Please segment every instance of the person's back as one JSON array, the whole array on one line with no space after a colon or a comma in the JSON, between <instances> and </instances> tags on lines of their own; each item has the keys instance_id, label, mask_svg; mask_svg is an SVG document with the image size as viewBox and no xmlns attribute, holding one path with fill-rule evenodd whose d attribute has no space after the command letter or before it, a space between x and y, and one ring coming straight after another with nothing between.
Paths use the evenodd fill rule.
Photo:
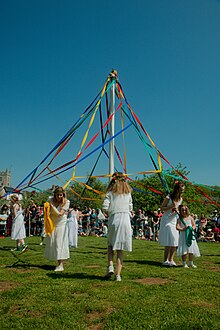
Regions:
<instances>
[{"instance_id":1,"label":"person's back","mask_svg":"<svg viewBox=\"0 0 220 330\"><path fill-rule=\"evenodd\" d=\"M110 205L108 209L109 216L110 215L112 215L116 213L128 213L132 210L129 208L129 204L131 199L131 195L130 193L126 194L117 194L110 192L108 192L107 195L110 201Z\"/></svg>"},{"instance_id":2,"label":"person's back","mask_svg":"<svg viewBox=\"0 0 220 330\"><path fill-rule=\"evenodd\" d=\"M112 179L109 184L105 198L103 202L102 208L105 213L109 215L108 228L107 245L108 243L108 264L107 271L104 277L108 278L114 274L113 257L114 259L114 250L117 254L116 273L116 281L121 281L121 277L120 275L122 266L122 262L123 250L132 251L132 234L130 213L133 209L132 199L131 194L132 189L126 181L126 177L121 172L117 172L113 174Z\"/></svg>"}]
</instances>

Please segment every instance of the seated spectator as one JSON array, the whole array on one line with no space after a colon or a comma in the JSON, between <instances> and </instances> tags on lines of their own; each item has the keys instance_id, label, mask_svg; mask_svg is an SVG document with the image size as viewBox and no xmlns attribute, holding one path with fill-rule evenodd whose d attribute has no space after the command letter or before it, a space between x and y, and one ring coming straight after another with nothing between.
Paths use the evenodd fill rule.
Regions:
<instances>
[{"instance_id":1,"label":"seated spectator","mask_svg":"<svg viewBox=\"0 0 220 330\"><path fill-rule=\"evenodd\" d=\"M99 226L97 219L95 223L95 221L93 221L90 223L90 227L89 236L99 236L100 229Z\"/></svg>"},{"instance_id":2,"label":"seated spectator","mask_svg":"<svg viewBox=\"0 0 220 330\"><path fill-rule=\"evenodd\" d=\"M139 227L138 233L136 237L136 239L141 240L145 239L144 233L142 229L140 228Z\"/></svg>"},{"instance_id":3,"label":"seated spectator","mask_svg":"<svg viewBox=\"0 0 220 330\"><path fill-rule=\"evenodd\" d=\"M200 227L199 228L197 239L199 241L205 241L206 232L205 232L204 228Z\"/></svg>"},{"instance_id":4,"label":"seated spectator","mask_svg":"<svg viewBox=\"0 0 220 330\"><path fill-rule=\"evenodd\" d=\"M212 226L212 231L214 234L214 238L216 242L220 242L220 229L215 225Z\"/></svg>"},{"instance_id":5,"label":"seated spectator","mask_svg":"<svg viewBox=\"0 0 220 330\"><path fill-rule=\"evenodd\" d=\"M78 228L79 236L87 236L87 235L83 230L83 229L82 225L79 225L79 230Z\"/></svg>"},{"instance_id":6,"label":"seated spectator","mask_svg":"<svg viewBox=\"0 0 220 330\"><path fill-rule=\"evenodd\" d=\"M146 241L147 240L153 240L154 233L153 235L152 228L148 225L146 225L144 229L144 233Z\"/></svg>"},{"instance_id":7,"label":"seated spectator","mask_svg":"<svg viewBox=\"0 0 220 330\"><path fill-rule=\"evenodd\" d=\"M103 222L102 222L99 236L102 237L107 237L108 232L108 228L106 224Z\"/></svg>"},{"instance_id":8,"label":"seated spectator","mask_svg":"<svg viewBox=\"0 0 220 330\"><path fill-rule=\"evenodd\" d=\"M207 232L206 237L205 235L205 239L206 243L207 241L211 242L215 242L214 233L213 234L212 229L208 229Z\"/></svg>"}]
</instances>

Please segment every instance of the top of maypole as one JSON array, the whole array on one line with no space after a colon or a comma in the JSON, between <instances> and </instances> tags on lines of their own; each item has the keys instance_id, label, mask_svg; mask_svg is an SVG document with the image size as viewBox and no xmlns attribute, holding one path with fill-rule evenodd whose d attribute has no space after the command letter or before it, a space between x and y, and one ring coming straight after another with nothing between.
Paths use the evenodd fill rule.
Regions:
<instances>
[{"instance_id":1,"label":"top of maypole","mask_svg":"<svg viewBox=\"0 0 220 330\"><path fill-rule=\"evenodd\" d=\"M118 80L118 75L117 71L113 69L109 75L108 78L111 80L116 79L114 80Z\"/></svg>"}]
</instances>

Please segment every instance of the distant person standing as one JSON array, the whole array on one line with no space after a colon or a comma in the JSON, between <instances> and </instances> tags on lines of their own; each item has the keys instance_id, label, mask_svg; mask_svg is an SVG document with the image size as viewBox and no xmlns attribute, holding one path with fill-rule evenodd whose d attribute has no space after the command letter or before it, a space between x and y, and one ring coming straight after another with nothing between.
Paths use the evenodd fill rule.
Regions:
<instances>
[{"instance_id":1,"label":"distant person standing","mask_svg":"<svg viewBox=\"0 0 220 330\"><path fill-rule=\"evenodd\" d=\"M20 251L24 252L28 247L25 243L24 239L26 238L26 233L24 221L23 211L18 198L16 195L12 195L10 199L10 207L12 218L12 223L11 238L12 240L16 240L17 245L15 249L15 251Z\"/></svg>"},{"instance_id":2,"label":"distant person standing","mask_svg":"<svg viewBox=\"0 0 220 330\"><path fill-rule=\"evenodd\" d=\"M6 234L6 228L8 216L8 212L9 206L6 204L4 204L1 209L0 214L0 238L5 236Z\"/></svg>"},{"instance_id":3,"label":"distant person standing","mask_svg":"<svg viewBox=\"0 0 220 330\"><path fill-rule=\"evenodd\" d=\"M78 244L78 221L79 217L78 210L76 206L73 206L73 207L69 209L68 216L67 215L68 233L69 243L69 247L72 247L77 248Z\"/></svg>"},{"instance_id":4,"label":"distant person standing","mask_svg":"<svg viewBox=\"0 0 220 330\"><path fill-rule=\"evenodd\" d=\"M116 264L116 281L121 281L121 273L123 257L123 250L132 251L132 233L130 217L130 213L133 209L132 199L131 194L132 189L126 181L126 177L121 172L117 172L112 175L112 178L108 186L106 195L102 207L103 211L109 215L108 228L107 245L108 243L108 264L107 271L105 277L107 278L114 274L113 257L114 259L114 252L115 250L117 255Z\"/></svg>"},{"instance_id":5,"label":"distant person standing","mask_svg":"<svg viewBox=\"0 0 220 330\"><path fill-rule=\"evenodd\" d=\"M63 265L63 261L69 258L69 246L68 233L67 218L67 214L69 207L70 202L66 199L66 195L64 189L59 186L55 188L53 197L50 197L48 202L44 204L44 223L46 234L48 235L46 239L46 245L44 255L47 258L51 260L58 260L58 265L55 269L56 272L63 271L64 269ZM52 226L50 232L48 229L48 221L51 221Z\"/></svg>"},{"instance_id":6,"label":"distant person standing","mask_svg":"<svg viewBox=\"0 0 220 330\"><path fill-rule=\"evenodd\" d=\"M85 206L85 209L81 212L82 218L82 226L83 232L86 234L84 235L89 235L90 218L90 213L91 213L87 206Z\"/></svg>"},{"instance_id":7,"label":"distant person standing","mask_svg":"<svg viewBox=\"0 0 220 330\"><path fill-rule=\"evenodd\" d=\"M176 212L178 208L182 203L182 195L184 191L185 187L183 182L176 181L173 189L172 193L165 198L163 202L161 207L161 211L164 212L160 222L159 239L159 244L164 246L164 262L161 264L164 266L177 266L173 259L176 249L178 245L179 233L176 228L176 225L178 216Z\"/></svg>"}]
</instances>

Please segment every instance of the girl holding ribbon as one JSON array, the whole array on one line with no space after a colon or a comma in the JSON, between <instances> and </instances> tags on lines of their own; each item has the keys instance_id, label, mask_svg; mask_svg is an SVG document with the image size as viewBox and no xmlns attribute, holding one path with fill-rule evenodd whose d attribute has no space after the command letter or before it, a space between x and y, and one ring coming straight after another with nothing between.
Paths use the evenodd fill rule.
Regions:
<instances>
[{"instance_id":1,"label":"girl holding ribbon","mask_svg":"<svg viewBox=\"0 0 220 330\"><path fill-rule=\"evenodd\" d=\"M179 208L179 218L177 221L176 229L180 232L179 238L179 242L177 251L177 255L182 257L182 264L184 268L190 268L188 267L197 268L195 264L194 266L193 260L193 256L199 257L200 256L200 252L197 244L195 235L194 230L196 229L196 225L194 220L192 216L190 214L189 210L187 206L180 205ZM188 254L189 262L189 266L187 265L186 260Z\"/></svg>"},{"instance_id":2,"label":"girl holding ribbon","mask_svg":"<svg viewBox=\"0 0 220 330\"><path fill-rule=\"evenodd\" d=\"M63 261L69 258L69 243L68 236L67 215L69 208L70 202L66 198L65 190L61 187L57 186L54 191L54 196L49 198L48 202L44 203L44 221L46 236L46 245L45 249L44 256L50 260L57 260L58 265L55 269L56 272L63 271L64 269L63 265Z\"/></svg>"}]
</instances>

